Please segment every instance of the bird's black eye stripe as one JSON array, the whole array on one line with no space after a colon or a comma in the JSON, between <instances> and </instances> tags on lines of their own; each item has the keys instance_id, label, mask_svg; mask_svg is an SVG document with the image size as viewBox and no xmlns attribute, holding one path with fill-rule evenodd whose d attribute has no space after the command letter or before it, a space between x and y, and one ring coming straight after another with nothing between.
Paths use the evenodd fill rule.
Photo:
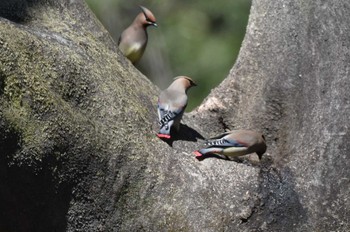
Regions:
<instances>
[{"instance_id":1,"label":"bird's black eye stripe","mask_svg":"<svg viewBox=\"0 0 350 232\"><path fill-rule=\"evenodd\" d=\"M146 16L144 17L146 17L146 21L152 23L156 23L150 19Z\"/></svg>"},{"instance_id":2,"label":"bird's black eye stripe","mask_svg":"<svg viewBox=\"0 0 350 232\"><path fill-rule=\"evenodd\" d=\"M141 10L145 17L147 22L154 23L156 23L150 19L147 15L145 11L141 8Z\"/></svg>"}]
</instances>

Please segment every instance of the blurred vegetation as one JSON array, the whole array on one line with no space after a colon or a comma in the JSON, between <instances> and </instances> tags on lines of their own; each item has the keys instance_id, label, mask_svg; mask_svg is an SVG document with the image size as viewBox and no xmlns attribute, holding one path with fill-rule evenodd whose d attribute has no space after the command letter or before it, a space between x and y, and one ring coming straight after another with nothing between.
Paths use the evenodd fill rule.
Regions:
<instances>
[{"instance_id":1,"label":"blurred vegetation","mask_svg":"<svg viewBox=\"0 0 350 232\"><path fill-rule=\"evenodd\" d=\"M211 89L218 85L228 74L234 63L245 33L251 2L251 0L226 0L206 1L184 0L171 1L151 0L86 0L89 6L109 32L116 42L122 30L128 26L140 11L138 5L145 6L153 12L157 20L158 28L148 27L149 43L144 55L136 67L161 89L166 88L175 76L186 75L194 79L198 86L189 91L189 98L188 111L199 105L209 93Z\"/></svg>"}]
</instances>

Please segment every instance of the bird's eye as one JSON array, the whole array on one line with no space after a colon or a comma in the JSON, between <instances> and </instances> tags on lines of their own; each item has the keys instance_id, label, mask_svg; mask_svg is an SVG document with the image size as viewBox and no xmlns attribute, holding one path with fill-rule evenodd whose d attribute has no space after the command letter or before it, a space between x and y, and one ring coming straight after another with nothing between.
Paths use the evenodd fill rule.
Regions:
<instances>
[{"instance_id":1,"label":"bird's eye","mask_svg":"<svg viewBox=\"0 0 350 232\"><path fill-rule=\"evenodd\" d=\"M146 21L151 24L156 23L154 22L150 19L147 17L146 16Z\"/></svg>"}]
</instances>

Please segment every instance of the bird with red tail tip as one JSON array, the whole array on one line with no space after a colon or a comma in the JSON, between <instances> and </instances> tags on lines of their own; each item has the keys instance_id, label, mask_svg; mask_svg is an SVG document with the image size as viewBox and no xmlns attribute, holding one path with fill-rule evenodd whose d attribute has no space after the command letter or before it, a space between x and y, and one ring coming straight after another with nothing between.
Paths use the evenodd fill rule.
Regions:
<instances>
[{"instance_id":1,"label":"bird with red tail tip","mask_svg":"<svg viewBox=\"0 0 350 232\"><path fill-rule=\"evenodd\" d=\"M171 129L173 128L177 131L179 131L181 119L187 105L188 99L187 94L187 90L192 87L196 85L192 79L186 76L177 76L168 88L161 92L158 98L158 115L160 130L157 136L162 139L171 139Z\"/></svg>"},{"instance_id":2,"label":"bird with red tail tip","mask_svg":"<svg viewBox=\"0 0 350 232\"><path fill-rule=\"evenodd\" d=\"M124 55L126 57L134 64L138 62L142 56L146 48L148 40L147 27L149 26L153 26L157 27L156 19L152 12L146 8L142 6L140 6L142 12L138 14L131 25L123 31L119 39L118 44L119 48Z\"/></svg>"},{"instance_id":3,"label":"bird with red tail tip","mask_svg":"<svg viewBox=\"0 0 350 232\"><path fill-rule=\"evenodd\" d=\"M208 154L220 154L226 156L233 157L240 156L252 153L256 153L261 160L263 154L265 153L267 148L264 136L257 132L249 130L233 130L207 140L205 144L207 147L193 152L198 159L203 158Z\"/></svg>"}]
</instances>

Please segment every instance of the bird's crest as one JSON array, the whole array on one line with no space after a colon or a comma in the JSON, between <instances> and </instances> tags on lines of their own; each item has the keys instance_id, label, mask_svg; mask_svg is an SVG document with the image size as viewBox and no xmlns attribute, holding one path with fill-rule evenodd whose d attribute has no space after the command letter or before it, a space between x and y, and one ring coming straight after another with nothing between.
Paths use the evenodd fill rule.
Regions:
<instances>
[{"instance_id":1,"label":"bird's crest","mask_svg":"<svg viewBox=\"0 0 350 232\"><path fill-rule=\"evenodd\" d=\"M173 79L176 80L182 78L183 78L189 81L191 86L197 86L197 85L190 77L186 76L178 76Z\"/></svg>"},{"instance_id":2,"label":"bird's crest","mask_svg":"<svg viewBox=\"0 0 350 232\"><path fill-rule=\"evenodd\" d=\"M145 7L141 6L139 6L146 19L147 23L149 24L157 27L158 26L156 22L156 19L152 12Z\"/></svg>"}]
</instances>

